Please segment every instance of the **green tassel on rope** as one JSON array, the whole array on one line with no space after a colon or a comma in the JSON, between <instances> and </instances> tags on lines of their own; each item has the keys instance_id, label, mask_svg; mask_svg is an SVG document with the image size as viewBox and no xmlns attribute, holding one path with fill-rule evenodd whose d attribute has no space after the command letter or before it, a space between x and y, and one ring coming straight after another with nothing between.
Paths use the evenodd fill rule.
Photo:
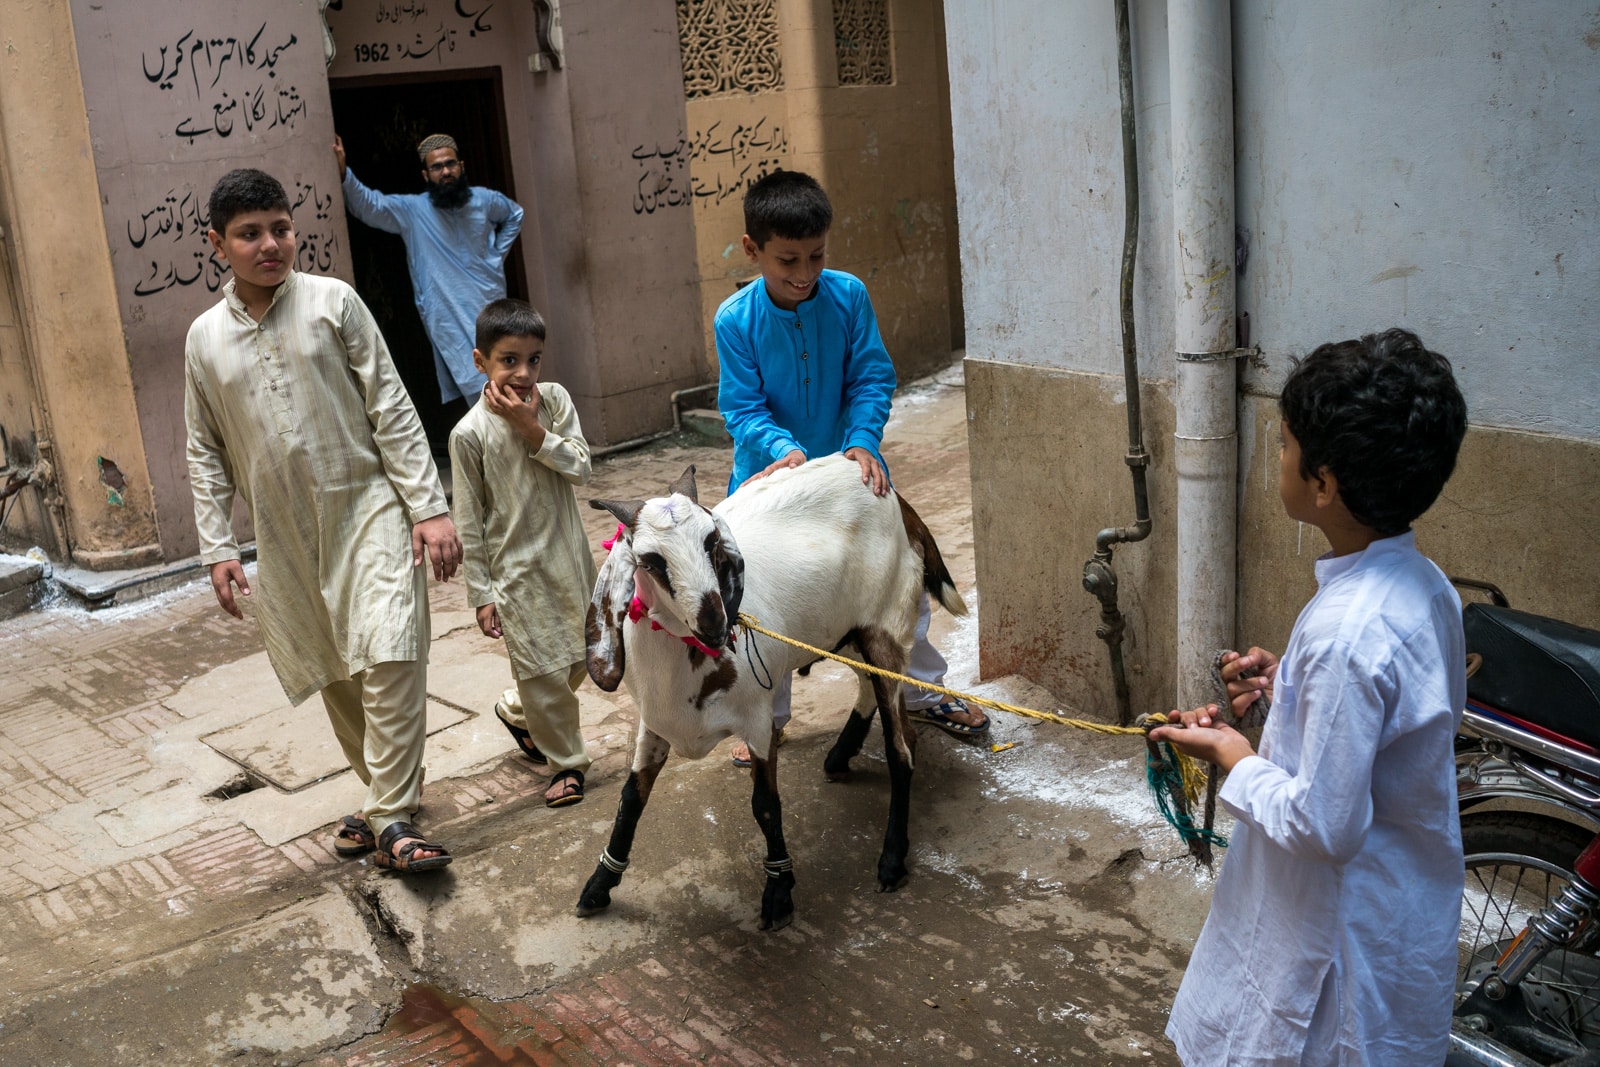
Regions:
<instances>
[{"instance_id":1,"label":"green tassel on rope","mask_svg":"<svg viewBox=\"0 0 1600 1067\"><path fill-rule=\"evenodd\" d=\"M1147 779L1159 812L1196 856L1201 856L1200 845L1227 848L1228 840L1224 834L1197 825L1187 811L1197 800L1204 781L1204 773L1192 760L1175 750L1170 744L1163 743L1158 746L1164 756L1162 760L1147 759ZM1203 858L1209 862L1208 850ZM1185 762L1195 765L1186 768Z\"/></svg>"}]
</instances>

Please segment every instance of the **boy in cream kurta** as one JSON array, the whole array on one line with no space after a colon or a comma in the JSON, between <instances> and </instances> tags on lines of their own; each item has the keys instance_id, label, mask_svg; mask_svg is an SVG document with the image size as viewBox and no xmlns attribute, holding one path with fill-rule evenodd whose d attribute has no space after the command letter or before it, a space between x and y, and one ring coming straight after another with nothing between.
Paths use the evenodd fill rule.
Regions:
<instances>
[{"instance_id":1,"label":"boy in cream kurta","mask_svg":"<svg viewBox=\"0 0 1600 1067\"><path fill-rule=\"evenodd\" d=\"M465 573L471 603L486 636L505 639L517 687L494 709L525 753L537 762L547 762L556 773L544 797L551 808L581 801L585 773L590 765L579 726L579 708L575 693L586 674L584 622L597 573L571 486L585 484L590 474L590 453L569 395L559 384L538 382L546 329L541 316L521 300L507 299L493 302L477 318L474 362L489 377L480 400L452 431L449 443L455 487L455 508L465 550Z\"/></svg>"},{"instance_id":2,"label":"boy in cream kurta","mask_svg":"<svg viewBox=\"0 0 1600 1067\"><path fill-rule=\"evenodd\" d=\"M368 789L362 815L345 818L334 840L340 855L357 855L379 847L378 864L408 872L442 866L451 859L443 847L427 844L408 824L420 802L429 632L423 551L431 554L437 578L447 579L459 563L460 548L421 426L369 311L350 287L337 279L295 273L293 224L282 185L261 171L239 170L220 179L211 197L211 243L235 271L222 300L193 322L185 347L187 454L203 561L223 609L242 619L233 590L251 599L272 665L289 699L296 705L320 690L342 750ZM254 523L259 563L255 591L247 583L230 521L235 492L241 493Z\"/></svg>"}]
</instances>

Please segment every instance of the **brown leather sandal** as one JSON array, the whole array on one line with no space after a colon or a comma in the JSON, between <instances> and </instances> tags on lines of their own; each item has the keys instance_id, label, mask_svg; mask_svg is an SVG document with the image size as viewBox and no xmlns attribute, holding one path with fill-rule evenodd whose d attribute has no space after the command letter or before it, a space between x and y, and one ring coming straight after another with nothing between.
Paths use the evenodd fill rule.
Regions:
<instances>
[{"instance_id":1,"label":"brown leather sandal","mask_svg":"<svg viewBox=\"0 0 1600 1067\"><path fill-rule=\"evenodd\" d=\"M389 824L379 837L374 860L377 866L395 870L401 873L415 873L438 869L450 864L453 858L442 845L427 842L415 828L403 821ZM416 859L412 858L418 850L439 852L441 855Z\"/></svg>"},{"instance_id":2,"label":"brown leather sandal","mask_svg":"<svg viewBox=\"0 0 1600 1067\"><path fill-rule=\"evenodd\" d=\"M334 852L341 857L352 858L373 851L377 846L377 839L361 814L343 816L334 836Z\"/></svg>"}]
</instances>

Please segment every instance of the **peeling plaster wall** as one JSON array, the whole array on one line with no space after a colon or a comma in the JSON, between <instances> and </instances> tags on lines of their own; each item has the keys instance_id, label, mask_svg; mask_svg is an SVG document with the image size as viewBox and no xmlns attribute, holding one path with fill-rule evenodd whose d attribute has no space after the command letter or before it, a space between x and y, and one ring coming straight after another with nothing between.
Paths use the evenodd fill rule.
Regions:
<instances>
[{"instance_id":1,"label":"peeling plaster wall","mask_svg":"<svg viewBox=\"0 0 1600 1067\"><path fill-rule=\"evenodd\" d=\"M1600 303L1593 296L1600 265L1600 142L1590 134L1600 106L1600 10L1572 3L1399 5L1367 0L1333 6L1242 0L1233 3L1238 224L1250 235L1237 301L1263 354L1241 370L1240 641L1282 641L1304 597L1320 535L1286 520L1265 472L1276 462L1275 394L1293 360L1321 342L1403 324L1453 360L1474 424L1446 498L1417 526L1425 548L1449 570L1502 582L1517 605L1600 628L1600 587L1570 575L1600 548L1593 517L1600 491L1577 470L1600 470ZM1132 521L1120 400L1107 398L1106 376L1121 376L1118 289L1124 206L1112 4L1082 0L945 0L968 355L978 565L985 603L980 632L984 671L1020 669L1092 709L1110 706L1105 647L1093 637L1096 603L1077 588L1097 528ZM1171 664L1140 650L1161 647L1175 617L1161 502L1172 471L1154 434L1170 406L1173 336L1171 184L1165 7L1132 4L1142 210L1135 303L1156 519L1152 540L1116 550L1139 673L1131 679L1136 701L1166 707L1173 689ZM1048 560L1017 552L1042 529L1057 530ZM1001 476L1009 463L1035 463L1036 493Z\"/></svg>"},{"instance_id":2,"label":"peeling plaster wall","mask_svg":"<svg viewBox=\"0 0 1600 1067\"><path fill-rule=\"evenodd\" d=\"M33 393L26 425L12 422L6 433L32 437L27 450L38 456L47 438L52 466L49 510L64 517L66 546L51 537L49 547L59 555L69 548L74 562L97 568L138 565L158 559L155 497L134 411L137 376L130 377L130 358L117 311L115 278L106 257L107 233L100 211L102 190L88 149L92 124L85 121L82 79L90 67L73 54L74 14L61 3L19 2L7 6L0 60L0 191L5 197L7 257L15 271L15 304L21 320L6 357L5 388L20 390L7 406L19 411L22 389ZM117 463L122 487L104 483L105 458Z\"/></svg>"}]
</instances>

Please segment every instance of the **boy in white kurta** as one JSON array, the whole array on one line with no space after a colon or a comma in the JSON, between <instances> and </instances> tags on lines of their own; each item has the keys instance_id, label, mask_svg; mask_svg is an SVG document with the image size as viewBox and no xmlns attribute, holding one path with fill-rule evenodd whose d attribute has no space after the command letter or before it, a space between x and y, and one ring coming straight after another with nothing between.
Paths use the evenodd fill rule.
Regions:
<instances>
[{"instance_id":1,"label":"boy in white kurta","mask_svg":"<svg viewBox=\"0 0 1600 1067\"><path fill-rule=\"evenodd\" d=\"M544 798L550 807L580 802L589 761L580 729L576 690L586 675L584 626L596 572L572 486L586 483L590 474L590 453L569 395L559 384L538 382L547 328L537 312L521 300L505 299L490 303L477 318L474 362L489 377L479 401L451 432L449 443L455 488L455 510L465 550L465 572L470 600L485 635L505 639L517 687L494 710L526 754L556 771Z\"/></svg>"},{"instance_id":2,"label":"boy in white kurta","mask_svg":"<svg viewBox=\"0 0 1600 1067\"><path fill-rule=\"evenodd\" d=\"M362 815L345 817L334 840L340 855L358 855L377 847L379 865L409 872L448 865L449 852L425 841L409 824L419 803L424 745L428 624L424 550L441 581L454 574L461 552L423 430L370 314L351 288L340 280L294 272L295 236L287 198L279 182L258 170L236 170L220 179L210 198L211 244L234 270L221 301L193 322L185 346L187 452L201 552L222 609L242 619L233 589L253 602L267 652L287 696L295 705L320 690L342 750L368 789ZM258 560L256 590L247 583L230 520L236 490L254 521Z\"/></svg>"},{"instance_id":3,"label":"boy in white kurta","mask_svg":"<svg viewBox=\"0 0 1600 1067\"><path fill-rule=\"evenodd\" d=\"M1319 590L1298 618L1281 662L1260 648L1224 657L1233 713L1242 713L1264 690L1273 700L1258 756L1215 705L1170 716L1181 723L1150 734L1230 772L1218 796L1238 821L1206 921L1176 999L1167 1031L1186 1067L1281 1064L1399 1067L1444 1063L1449 1041L1463 878L1452 742L1465 700L1465 656L1459 600L1444 573L1417 551L1410 524L1434 502L1450 474L1466 428L1466 409L1447 362L1402 329L1318 348L1294 369L1283 389L1279 491L1289 517L1322 528L1333 549L1315 563Z\"/></svg>"}]
</instances>

